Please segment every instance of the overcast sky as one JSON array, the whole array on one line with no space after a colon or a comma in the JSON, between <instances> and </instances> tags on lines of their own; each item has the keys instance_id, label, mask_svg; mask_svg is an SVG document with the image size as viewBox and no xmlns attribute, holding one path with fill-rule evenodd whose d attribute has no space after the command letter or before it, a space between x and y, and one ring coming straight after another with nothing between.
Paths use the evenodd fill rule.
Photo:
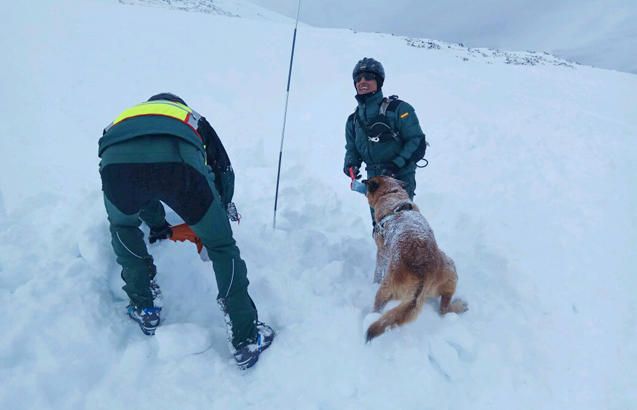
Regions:
<instances>
[{"instance_id":1,"label":"overcast sky","mask_svg":"<svg viewBox=\"0 0 637 410\"><path fill-rule=\"evenodd\" d=\"M454 42L461 42L468 46L526 50L547 51L582 63L637 73L637 0L302 0L301 20L314 26L348 28L363 31L375 31ZM292 17L296 16L297 0L250 0L254 3Z\"/></svg>"}]
</instances>

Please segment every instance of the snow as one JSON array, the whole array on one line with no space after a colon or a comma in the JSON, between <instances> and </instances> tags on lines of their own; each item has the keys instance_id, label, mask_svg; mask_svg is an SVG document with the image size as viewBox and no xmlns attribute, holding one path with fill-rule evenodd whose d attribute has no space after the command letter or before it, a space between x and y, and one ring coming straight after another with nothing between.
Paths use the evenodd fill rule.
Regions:
<instances>
[{"instance_id":1,"label":"snow","mask_svg":"<svg viewBox=\"0 0 637 410\"><path fill-rule=\"evenodd\" d=\"M190 12L103 0L61 0L41 3L13 2L3 5L0 128L0 409L199 409L294 408L312 409L461 408L484 409L628 409L637 407L637 276L637 194L635 190L637 145L637 76L559 62L550 56L536 64L508 64L505 58L458 47L416 48L399 36L299 27L285 144L276 231L272 231L272 211L292 29L288 19ZM217 291L209 263L201 262L192 243L161 243L151 247L164 297L163 323L155 337L147 337L123 314L127 301L112 253L97 169L97 142L102 130L120 110L163 90L176 93L209 119L225 143L237 175L235 200L243 220L232 227L249 269L250 291L262 319L277 329L278 337L251 371L238 371L227 347L224 321L215 301ZM364 55L383 61L387 74L384 90L414 105L430 142L428 167L417 172L416 204L431 225L439 245L457 263L458 293L472 308L463 315L437 316L435 303L426 304L418 320L364 344L364 336L376 288L372 281L375 257L367 200L351 190L342 171L345 120L354 107L351 68ZM237 2L230 13L242 15Z\"/></svg>"},{"instance_id":2,"label":"snow","mask_svg":"<svg viewBox=\"0 0 637 410\"><path fill-rule=\"evenodd\" d=\"M637 25L633 24L637 16L637 3L633 0L430 0L393 0L389 8L385 0L322 0L323 1L301 1L301 21L320 27L340 27L369 32L389 32L399 35L434 38L452 42L458 42L473 47L486 47L513 50L527 50L546 51L570 60L598 67L637 73L637 58L629 50L637 49ZM297 15L298 0L253 0L253 2L292 17Z\"/></svg>"}]
</instances>

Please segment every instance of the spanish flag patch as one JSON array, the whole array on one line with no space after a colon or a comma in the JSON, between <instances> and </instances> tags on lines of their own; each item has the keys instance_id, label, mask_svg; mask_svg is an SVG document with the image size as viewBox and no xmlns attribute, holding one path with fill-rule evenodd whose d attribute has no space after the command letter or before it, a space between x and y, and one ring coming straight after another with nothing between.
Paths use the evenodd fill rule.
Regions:
<instances>
[{"instance_id":1,"label":"spanish flag patch","mask_svg":"<svg viewBox=\"0 0 637 410\"><path fill-rule=\"evenodd\" d=\"M401 120L402 119L406 118L409 114L409 112L406 112L400 115Z\"/></svg>"}]
</instances>

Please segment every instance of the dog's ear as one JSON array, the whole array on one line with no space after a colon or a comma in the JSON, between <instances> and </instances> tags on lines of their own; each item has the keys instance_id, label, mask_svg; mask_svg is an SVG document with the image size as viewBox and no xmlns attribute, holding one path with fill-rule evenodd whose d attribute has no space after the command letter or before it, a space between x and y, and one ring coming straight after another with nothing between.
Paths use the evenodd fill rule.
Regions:
<instances>
[{"instance_id":1,"label":"dog's ear","mask_svg":"<svg viewBox=\"0 0 637 410\"><path fill-rule=\"evenodd\" d=\"M366 180L361 181L367 186L367 191L368 193L372 193L376 191L380 186L380 184L376 181Z\"/></svg>"}]
</instances>

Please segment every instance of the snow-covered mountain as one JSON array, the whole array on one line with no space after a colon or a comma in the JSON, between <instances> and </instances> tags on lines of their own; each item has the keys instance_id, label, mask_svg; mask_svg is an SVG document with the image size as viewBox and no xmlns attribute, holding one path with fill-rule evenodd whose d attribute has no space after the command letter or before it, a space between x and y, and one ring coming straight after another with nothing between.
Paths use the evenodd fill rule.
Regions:
<instances>
[{"instance_id":1,"label":"snow-covered mountain","mask_svg":"<svg viewBox=\"0 0 637 410\"><path fill-rule=\"evenodd\" d=\"M254 4L253 2L242 0L144 0L117 0L121 3L127 5L139 5L164 8L176 10L221 15L229 17L236 17L258 19L263 19L271 21L285 22L289 22L289 18L284 17L280 14Z\"/></svg>"},{"instance_id":2,"label":"snow-covered mountain","mask_svg":"<svg viewBox=\"0 0 637 410\"><path fill-rule=\"evenodd\" d=\"M323 0L319 2L303 1L301 17L304 22L320 27L341 27L370 32L384 32L407 36L433 38L454 42L459 42L472 47L486 47L513 50L532 50L549 52L570 60L593 66L637 73L637 24L637 2L632 0L470 0L393 0L391 4L383 0ZM296 16L298 2L290 0L251 0L255 3L290 16Z\"/></svg>"},{"instance_id":3,"label":"snow-covered mountain","mask_svg":"<svg viewBox=\"0 0 637 410\"><path fill-rule=\"evenodd\" d=\"M214 2L217 12L190 13L168 7L110 0L62 0L44 3L12 2L3 6L0 126L0 409L244 409L251 408L282 409L629 409L637 407L637 344L637 192L633 189L637 174L637 76L572 64L546 54L467 48L442 42L301 26L298 33L287 127L276 231L272 231L272 210L293 22L232 2ZM209 264L201 262L190 244L166 243L151 246L164 295L163 323L154 337L145 337L123 312L127 302L112 253L97 169L97 142L103 128L123 109L163 90L176 93L209 119L225 143L237 175L235 201L244 219L234 232L249 269L250 290L263 320L276 327L278 338L250 372L238 371L227 348L224 321L215 303L216 287ZM440 246L455 260L459 273L458 295L469 301L469 312L439 318L431 301L416 321L364 344L364 333L376 288L371 282L375 252L366 199L351 191L342 171L345 120L355 105L351 71L357 59L371 55L384 63L387 74L385 94L397 94L415 107L430 142L428 167L417 172L416 202L430 222Z\"/></svg>"}]
</instances>

